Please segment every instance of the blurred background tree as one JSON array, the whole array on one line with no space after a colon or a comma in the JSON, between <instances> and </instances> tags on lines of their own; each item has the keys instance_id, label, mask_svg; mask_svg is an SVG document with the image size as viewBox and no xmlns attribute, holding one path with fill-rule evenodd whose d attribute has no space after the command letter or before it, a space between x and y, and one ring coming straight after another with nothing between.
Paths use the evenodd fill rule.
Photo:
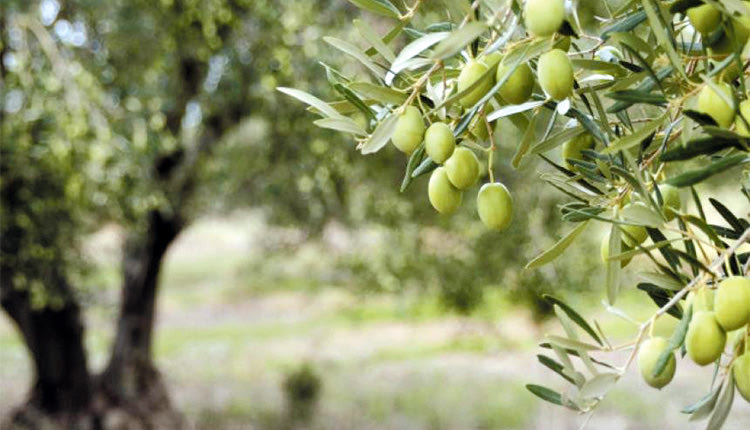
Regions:
<instances>
[{"instance_id":1,"label":"blurred background tree","mask_svg":"<svg viewBox=\"0 0 750 430\"><path fill-rule=\"evenodd\" d=\"M339 257L333 270L341 273L345 284L396 292L413 289L440 295L448 308L467 313L478 305L486 287L508 287L516 300L527 303L542 316L549 310L537 298L539 285L586 285L585 270L561 266L521 275L521 266L540 249L539 243L552 243L557 230L556 196L533 187L534 165L506 177L519 196L517 218L510 232L501 237L483 230L467 201L460 215L445 220L432 212L420 187L412 187L404 197L397 192L405 160L394 151L384 151L365 161L339 133L322 131L303 118L298 104L275 93L276 86L303 86L317 94L329 92L323 63L335 60L320 38L332 28L342 28L340 38L358 39L347 24L358 12L345 1L316 2L237 0L120 0L105 2L86 0L8 1L0 5L0 66L2 110L0 120L1 216L1 296L3 309L16 324L30 352L36 377L27 403L15 414L16 423L49 420L70 428L104 416L112 409L128 410L128 420L174 427L180 425L153 360L153 330L162 260L172 242L197 216L244 207L263 208L270 222L300 228L308 239L319 235L334 222L350 231L376 231L379 243ZM121 297L116 333L105 369L92 369L84 347L82 287L91 265L80 252L84 236L111 222L126 230L121 269ZM501 159L510 159L517 136L500 132Z\"/></svg>"}]
</instances>

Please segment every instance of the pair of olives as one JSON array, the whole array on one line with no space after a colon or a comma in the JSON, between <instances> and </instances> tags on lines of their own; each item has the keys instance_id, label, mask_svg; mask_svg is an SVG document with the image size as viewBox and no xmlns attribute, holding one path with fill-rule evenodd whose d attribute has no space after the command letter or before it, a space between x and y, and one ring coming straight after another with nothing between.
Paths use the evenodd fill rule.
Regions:
<instances>
[{"instance_id":1,"label":"pair of olives","mask_svg":"<svg viewBox=\"0 0 750 430\"><path fill-rule=\"evenodd\" d=\"M747 326L750 322L750 278L737 276L731 276L720 282L715 292L705 288L692 292L688 298L688 302L693 308L693 316L689 326L685 341L688 354L693 361L700 365L706 365L714 362L721 357L726 345L726 333Z\"/></svg>"}]
</instances>

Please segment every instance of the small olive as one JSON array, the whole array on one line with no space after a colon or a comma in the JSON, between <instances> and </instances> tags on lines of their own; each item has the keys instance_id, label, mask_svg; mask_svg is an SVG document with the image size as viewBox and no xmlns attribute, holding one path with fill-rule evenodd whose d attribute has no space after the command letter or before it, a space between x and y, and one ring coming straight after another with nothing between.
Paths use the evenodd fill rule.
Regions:
<instances>
[{"instance_id":1,"label":"small olive","mask_svg":"<svg viewBox=\"0 0 750 430\"><path fill-rule=\"evenodd\" d=\"M527 63L523 63L518 65L511 74L506 82L500 88L499 92L503 100L511 104L521 104L528 100L531 95L534 85L534 77L531 69ZM496 78L497 83L508 71L510 66L502 65L497 69Z\"/></svg>"},{"instance_id":2,"label":"small olive","mask_svg":"<svg viewBox=\"0 0 750 430\"><path fill-rule=\"evenodd\" d=\"M571 159L582 160L582 150L589 149L593 149L595 143L592 136L588 133L583 133L565 142L562 147L562 155L564 164L567 169L572 170L573 166L566 160Z\"/></svg>"},{"instance_id":3,"label":"small olive","mask_svg":"<svg viewBox=\"0 0 750 430\"><path fill-rule=\"evenodd\" d=\"M450 182L444 167L438 167L431 175L428 185L428 197L431 204L437 211L443 214L448 214L452 213L460 206L462 199L462 192L454 187Z\"/></svg>"},{"instance_id":4,"label":"small olive","mask_svg":"<svg viewBox=\"0 0 750 430\"><path fill-rule=\"evenodd\" d=\"M694 313L702 311L713 311L714 309L715 294L714 290L707 288L702 288L690 292L687 297L686 302L687 306L692 305Z\"/></svg>"},{"instance_id":5,"label":"small olive","mask_svg":"<svg viewBox=\"0 0 750 430\"><path fill-rule=\"evenodd\" d=\"M733 374L736 387L743 398L748 402L750 402L750 352L746 352L734 361L733 368Z\"/></svg>"},{"instance_id":6,"label":"small olive","mask_svg":"<svg viewBox=\"0 0 750 430\"><path fill-rule=\"evenodd\" d=\"M676 215L676 211L680 210L682 204L679 189L673 186L667 184L659 185L659 190L661 194L663 203L663 211L668 221L674 219Z\"/></svg>"},{"instance_id":7,"label":"small olive","mask_svg":"<svg viewBox=\"0 0 750 430\"><path fill-rule=\"evenodd\" d=\"M643 378L649 386L660 389L670 383L674 376L676 368L676 360L673 353L671 353L666 366L659 375L654 375L657 362L664 351L668 350L669 346L669 342L663 337L654 337L643 342L639 350L637 358L637 363Z\"/></svg>"},{"instance_id":8,"label":"small olive","mask_svg":"<svg viewBox=\"0 0 750 430\"><path fill-rule=\"evenodd\" d=\"M400 114L397 120L395 128L391 139L394 145L401 151L408 154L412 153L419 145L423 138L425 131L425 126L418 108L413 106L407 106L403 113Z\"/></svg>"},{"instance_id":9,"label":"small olive","mask_svg":"<svg viewBox=\"0 0 750 430\"><path fill-rule=\"evenodd\" d=\"M468 128L470 133L477 141L482 142L486 141L489 137L488 123L487 125L484 119L477 114L470 124ZM492 126L490 123L490 127Z\"/></svg>"},{"instance_id":10,"label":"small olive","mask_svg":"<svg viewBox=\"0 0 750 430\"><path fill-rule=\"evenodd\" d=\"M737 133L741 135L746 137L750 137L750 132L746 124L750 125L750 99L747 99L739 104L739 113L735 119L735 129Z\"/></svg>"},{"instance_id":11,"label":"small olive","mask_svg":"<svg viewBox=\"0 0 750 430\"><path fill-rule=\"evenodd\" d=\"M475 154L469 149L465 147L457 147L445 163L445 167L448 178L453 185L460 190L465 189L475 184L478 178L479 172L479 163Z\"/></svg>"},{"instance_id":12,"label":"small olive","mask_svg":"<svg viewBox=\"0 0 750 430\"><path fill-rule=\"evenodd\" d=\"M730 126L734 118L734 105L726 102L733 100L732 90L730 85L726 83L715 83L724 95L719 95L711 86L705 85L698 96L697 105L697 110L708 115L715 120L718 125L725 128Z\"/></svg>"},{"instance_id":13,"label":"small olive","mask_svg":"<svg viewBox=\"0 0 750 430\"><path fill-rule=\"evenodd\" d=\"M479 61L469 61L462 69L457 79L458 92L462 92L471 86L485 74L489 69L485 64ZM459 101L464 108L470 108L486 94L493 87L492 77L489 76L467 93L462 96Z\"/></svg>"},{"instance_id":14,"label":"small olive","mask_svg":"<svg viewBox=\"0 0 750 430\"><path fill-rule=\"evenodd\" d=\"M565 16L564 0L527 0L523 10L524 21L526 29L535 36L544 37L549 36L556 32L563 23Z\"/></svg>"},{"instance_id":15,"label":"small olive","mask_svg":"<svg viewBox=\"0 0 750 430\"><path fill-rule=\"evenodd\" d=\"M481 220L487 228L498 231L503 231L508 228L512 220L513 212L513 203L512 198L506 187L500 183L487 183L481 187L477 199L477 207L479 216Z\"/></svg>"},{"instance_id":16,"label":"small olive","mask_svg":"<svg viewBox=\"0 0 750 430\"><path fill-rule=\"evenodd\" d=\"M714 312L706 311L699 311L694 313L686 335L685 343L688 354L693 361L699 365L704 366L714 362L719 359L725 347L726 341L726 335L717 321Z\"/></svg>"},{"instance_id":17,"label":"small olive","mask_svg":"<svg viewBox=\"0 0 750 430\"><path fill-rule=\"evenodd\" d=\"M622 230L622 239L625 244L632 248L633 248L645 241L648 237L648 233L645 227L625 224L621 224L620 227ZM633 210L638 206L646 206L642 203L638 202L627 204L623 209L623 213Z\"/></svg>"},{"instance_id":18,"label":"small olive","mask_svg":"<svg viewBox=\"0 0 750 430\"><path fill-rule=\"evenodd\" d=\"M716 293L715 304L716 319L726 332L738 329L746 325L750 320L750 278L738 276L730 276L722 281L719 285Z\"/></svg>"},{"instance_id":19,"label":"small olive","mask_svg":"<svg viewBox=\"0 0 750 430\"><path fill-rule=\"evenodd\" d=\"M572 65L566 53L559 49L554 49L541 55L538 62L537 73L540 85L546 94L553 100L560 101L566 98L572 94L574 78Z\"/></svg>"},{"instance_id":20,"label":"small olive","mask_svg":"<svg viewBox=\"0 0 750 430\"><path fill-rule=\"evenodd\" d=\"M456 145L455 138L449 126L441 122L434 122L427 130L425 134L425 151L435 163L440 164L444 163L452 154Z\"/></svg>"},{"instance_id":21,"label":"small olive","mask_svg":"<svg viewBox=\"0 0 750 430\"><path fill-rule=\"evenodd\" d=\"M495 51L491 53L483 56L480 60L483 63L490 69L498 65L502 59L502 55L499 51Z\"/></svg>"},{"instance_id":22,"label":"small olive","mask_svg":"<svg viewBox=\"0 0 750 430\"><path fill-rule=\"evenodd\" d=\"M694 28L700 33L705 36L711 33L717 29L721 23L721 12L713 6L708 4L703 4L703 5L691 8L687 10L687 17Z\"/></svg>"}]
</instances>

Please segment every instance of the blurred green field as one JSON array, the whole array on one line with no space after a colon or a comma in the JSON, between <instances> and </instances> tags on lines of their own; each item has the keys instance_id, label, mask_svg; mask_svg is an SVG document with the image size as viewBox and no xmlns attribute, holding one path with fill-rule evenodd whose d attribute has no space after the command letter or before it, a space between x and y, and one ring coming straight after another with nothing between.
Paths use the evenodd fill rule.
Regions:
<instances>
[{"instance_id":1,"label":"blurred green field","mask_svg":"<svg viewBox=\"0 0 750 430\"><path fill-rule=\"evenodd\" d=\"M539 402L522 387L529 382L565 388L536 362L535 342L546 332L559 330L554 322L536 325L527 310L515 306L502 288L489 290L481 307L466 318L445 312L435 294L401 294L371 293L347 280L336 280L325 239L300 242L280 255L266 246L294 233L270 228L257 213L242 212L226 217L205 219L188 230L171 249L164 272L155 352L176 404L193 429L278 429L294 427L324 429L577 429L585 417ZM705 423L690 423L676 411L680 406L702 397L711 372L682 361L678 371L693 374L695 378L678 378L661 393L647 388L635 374L620 383L589 422L590 429L702 429ZM90 238L87 248L98 263L83 294L90 303L87 344L96 369L104 364L117 298L117 253L120 231L112 226ZM6 316L0 319L0 414L5 414L23 399L30 377L26 353ZM310 423L291 424L282 388L284 375L308 361L322 378L322 393ZM598 320L613 337L625 338L633 334L635 325L598 310ZM738 400L726 430L744 429L750 417L750 407ZM650 307L633 312L641 296L626 290L620 306L636 318L647 317ZM585 310L601 309L600 295L565 297ZM656 331L669 332L674 323L665 317ZM673 407L661 407L662 398L674 403ZM625 356L613 358L621 364Z\"/></svg>"}]
</instances>

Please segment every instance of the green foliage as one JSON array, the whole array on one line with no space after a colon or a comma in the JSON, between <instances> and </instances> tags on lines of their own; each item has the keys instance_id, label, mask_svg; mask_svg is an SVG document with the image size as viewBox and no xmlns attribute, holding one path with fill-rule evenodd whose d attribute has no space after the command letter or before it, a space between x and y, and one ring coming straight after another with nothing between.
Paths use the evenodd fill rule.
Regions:
<instances>
[{"instance_id":1,"label":"green foliage","mask_svg":"<svg viewBox=\"0 0 750 430\"><path fill-rule=\"evenodd\" d=\"M389 152L388 139L396 144L404 139L404 131L393 125L403 111L420 112L422 124L447 123L461 149L478 155L484 171L479 182L493 183L500 177L521 207L519 214L531 214L522 202L538 196L514 182L524 171L510 172L505 166L524 167L535 154L551 167L540 178L570 200L561 206L561 220L574 224L569 233L528 265L539 268L579 245L575 241L588 221L603 223L610 231L602 251L608 312L629 318L615 307L629 259L640 254L649 264L638 274L647 280L636 287L660 308L647 320L639 323L632 342L614 348L603 333L558 299L554 308L566 335L548 335L543 346L553 349L560 362L547 357L543 363L576 387L563 393L533 384L527 388L540 398L576 411L591 412L626 371L658 318L667 314L683 320L674 335L644 356L644 374L651 385L661 387L672 378L653 379L666 364L674 349L687 347L689 353L704 344L693 312L685 319L680 302L693 290L713 288L729 276L748 276L747 242L750 237L750 141L742 108L748 98L745 67L749 58L750 6L739 0L688 2L632 1L576 2L561 22L557 15L562 3L555 0L444 2L447 11L430 9L438 1L394 5L387 1L353 3L380 16L386 37L368 34L363 45L332 44L354 60L360 73L328 68L352 93L346 102L323 102L298 93L297 98L313 106L310 111L343 124L348 119L347 102L372 112L361 129L336 128L353 136L363 154ZM487 259L466 275L476 279L491 275L515 258L504 259L480 244L482 236L520 244L529 226L517 224L502 236L466 232L467 221L458 210L451 223L457 241L471 236L463 261ZM708 428L720 428L730 411L734 384L729 368L744 351L734 345L729 352L730 361L722 360L723 340L713 350L692 354L700 364L716 363L724 388L716 391L712 401L691 411L696 418L709 416ZM409 137L409 156L401 190L422 186L414 179L438 168L422 148L421 134ZM529 66L538 78L529 102L512 105L498 96L516 69ZM701 197L717 175L735 188L728 200L709 199L720 218L707 218ZM582 135L593 140L583 148L566 152L562 165L547 153ZM628 361L617 367L591 358L591 351L613 352L630 350ZM454 261L436 278L448 278L470 268ZM463 177L448 175L448 181L466 195L473 189ZM473 295L447 290L459 307L471 302ZM724 332L711 314L711 338L724 339ZM423 255L443 248L439 246L414 246L414 253ZM469 128L478 122L486 124L488 140ZM596 345L579 339L581 327L598 341ZM689 8L711 9L710 23ZM432 186L429 199L443 214L453 213L434 201ZM394 258L398 264L419 258L412 254ZM747 338L750 320L738 323ZM503 146L514 148L512 158L503 152ZM474 207L475 200L463 198L463 205ZM693 207L682 202L690 191ZM496 52L504 65L497 73ZM538 10L556 12L541 18ZM507 133L508 120L515 133Z\"/></svg>"}]
</instances>

